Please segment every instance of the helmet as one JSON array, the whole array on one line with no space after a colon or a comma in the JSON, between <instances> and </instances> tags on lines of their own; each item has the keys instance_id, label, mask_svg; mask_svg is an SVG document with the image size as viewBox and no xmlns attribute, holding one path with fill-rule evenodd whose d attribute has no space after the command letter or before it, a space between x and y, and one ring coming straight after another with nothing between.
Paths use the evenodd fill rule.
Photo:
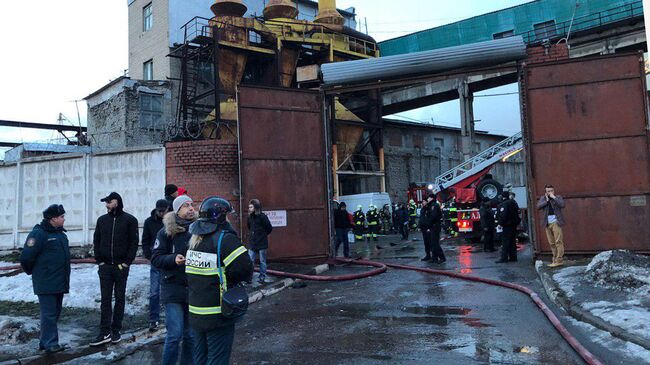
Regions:
<instances>
[{"instance_id":1,"label":"helmet","mask_svg":"<svg viewBox=\"0 0 650 365\"><path fill-rule=\"evenodd\" d=\"M362 210L363 206L362 208L362 205L357 205L357 210Z\"/></svg>"},{"instance_id":2,"label":"helmet","mask_svg":"<svg viewBox=\"0 0 650 365\"><path fill-rule=\"evenodd\" d=\"M227 214L233 211L232 207L228 201L222 198L216 196L212 196L205 199L202 203L199 209L199 221L202 221L214 223L224 223Z\"/></svg>"},{"instance_id":3,"label":"helmet","mask_svg":"<svg viewBox=\"0 0 650 365\"><path fill-rule=\"evenodd\" d=\"M415 202L412 198L409 202L411 204L415 204Z\"/></svg>"},{"instance_id":4,"label":"helmet","mask_svg":"<svg viewBox=\"0 0 650 365\"><path fill-rule=\"evenodd\" d=\"M194 235L204 235L209 234L217 230L220 224L226 223L226 217L228 213L232 212L232 207L229 202L222 198L214 196L204 199L199 209L199 216L198 220L192 223L189 228L189 232Z\"/></svg>"}]
</instances>

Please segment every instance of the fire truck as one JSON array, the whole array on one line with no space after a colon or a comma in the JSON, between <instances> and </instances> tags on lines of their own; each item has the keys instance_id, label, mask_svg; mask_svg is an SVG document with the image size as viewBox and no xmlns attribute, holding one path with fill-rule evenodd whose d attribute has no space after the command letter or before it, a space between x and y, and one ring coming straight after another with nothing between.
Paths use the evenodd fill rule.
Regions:
<instances>
[{"instance_id":1,"label":"fire truck","mask_svg":"<svg viewBox=\"0 0 650 365\"><path fill-rule=\"evenodd\" d=\"M420 205L423 199L429 191L436 193L439 202L444 204L447 211L451 205L455 207L457 221L453 230L475 241L479 241L481 236L479 206L483 198L488 198L496 205L503 190L503 185L494 179L489 172L496 163L506 160L519 152L523 149L523 142L522 133L521 132L509 137L485 150L468 160L436 177L433 182L425 185L411 185L408 192L408 198L413 200Z\"/></svg>"}]
</instances>

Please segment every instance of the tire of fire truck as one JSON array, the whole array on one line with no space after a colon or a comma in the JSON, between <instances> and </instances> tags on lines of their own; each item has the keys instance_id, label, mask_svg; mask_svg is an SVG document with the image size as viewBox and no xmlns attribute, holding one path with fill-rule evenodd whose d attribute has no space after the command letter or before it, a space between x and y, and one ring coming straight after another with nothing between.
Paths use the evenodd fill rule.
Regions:
<instances>
[{"instance_id":1,"label":"tire of fire truck","mask_svg":"<svg viewBox=\"0 0 650 365\"><path fill-rule=\"evenodd\" d=\"M496 198L502 194L503 188L502 184L497 181L493 179L487 179L483 180L478 184L476 189L479 200L483 200L483 198L487 198L491 200Z\"/></svg>"}]
</instances>

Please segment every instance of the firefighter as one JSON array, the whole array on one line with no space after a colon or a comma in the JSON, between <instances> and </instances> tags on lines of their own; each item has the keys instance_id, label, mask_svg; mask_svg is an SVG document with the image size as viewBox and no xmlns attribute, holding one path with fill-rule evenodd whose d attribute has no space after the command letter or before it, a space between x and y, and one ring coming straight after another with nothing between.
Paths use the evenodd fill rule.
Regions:
<instances>
[{"instance_id":1,"label":"firefighter","mask_svg":"<svg viewBox=\"0 0 650 365\"><path fill-rule=\"evenodd\" d=\"M449 205L450 228L450 233L453 237L457 237L458 235L458 215L456 205L454 200L452 200Z\"/></svg>"},{"instance_id":2,"label":"firefighter","mask_svg":"<svg viewBox=\"0 0 650 365\"><path fill-rule=\"evenodd\" d=\"M385 204L380 212L381 223L382 229L382 234L386 235L386 234L390 233L391 228L392 224L391 219L391 212L389 204Z\"/></svg>"},{"instance_id":3,"label":"firefighter","mask_svg":"<svg viewBox=\"0 0 650 365\"><path fill-rule=\"evenodd\" d=\"M379 214L375 205L370 203L369 210L366 214L368 229L366 236L368 243L371 237L374 241L378 241L377 234L379 230L380 226L379 218Z\"/></svg>"},{"instance_id":4,"label":"firefighter","mask_svg":"<svg viewBox=\"0 0 650 365\"><path fill-rule=\"evenodd\" d=\"M235 330L236 319L222 312L222 293L233 290L243 282L251 282L253 274L253 264L251 259L228 220L227 215L233 211L229 202L219 197L213 196L205 199L200 206L199 219L190 225L189 231L192 235L186 257L185 270L188 285L189 321L195 343L194 350L194 364L229 364Z\"/></svg>"},{"instance_id":5,"label":"firefighter","mask_svg":"<svg viewBox=\"0 0 650 365\"><path fill-rule=\"evenodd\" d=\"M409 220L409 225L412 230L418 229L417 228L417 216L418 218L417 211L417 206L414 200L412 198L409 202L408 210Z\"/></svg>"},{"instance_id":6,"label":"firefighter","mask_svg":"<svg viewBox=\"0 0 650 365\"><path fill-rule=\"evenodd\" d=\"M362 209L363 209L362 205L358 205L356 210L353 216L354 226L354 230L355 240L361 241L364 237L365 223L365 215Z\"/></svg>"}]
</instances>

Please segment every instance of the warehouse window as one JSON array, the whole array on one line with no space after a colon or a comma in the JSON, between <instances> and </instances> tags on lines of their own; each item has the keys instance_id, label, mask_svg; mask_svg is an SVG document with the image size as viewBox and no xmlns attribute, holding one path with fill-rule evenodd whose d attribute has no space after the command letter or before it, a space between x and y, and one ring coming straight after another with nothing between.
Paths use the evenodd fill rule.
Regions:
<instances>
[{"instance_id":1,"label":"warehouse window","mask_svg":"<svg viewBox=\"0 0 650 365\"><path fill-rule=\"evenodd\" d=\"M398 147L403 147L402 138L401 132L394 132L389 134L389 143L391 146Z\"/></svg>"},{"instance_id":2,"label":"warehouse window","mask_svg":"<svg viewBox=\"0 0 650 365\"><path fill-rule=\"evenodd\" d=\"M439 147L440 148L444 147L445 143L443 138L434 138L434 141L435 147Z\"/></svg>"},{"instance_id":3,"label":"warehouse window","mask_svg":"<svg viewBox=\"0 0 650 365\"><path fill-rule=\"evenodd\" d=\"M143 63L143 80L153 80L153 60L150 60Z\"/></svg>"},{"instance_id":4,"label":"warehouse window","mask_svg":"<svg viewBox=\"0 0 650 365\"><path fill-rule=\"evenodd\" d=\"M149 31L152 27L153 18L152 15L152 3L150 3L144 7L143 8L143 32L145 32Z\"/></svg>"},{"instance_id":5,"label":"warehouse window","mask_svg":"<svg viewBox=\"0 0 650 365\"><path fill-rule=\"evenodd\" d=\"M556 35L555 20L550 21L542 22L543 23L534 24L534 28L536 40L541 40L550 39Z\"/></svg>"},{"instance_id":6,"label":"warehouse window","mask_svg":"<svg viewBox=\"0 0 650 365\"><path fill-rule=\"evenodd\" d=\"M500 39L514 36L514 30L508 30L506 31L505 31L493 34L493 39Z\"/></svg>"},{"instance_id":7,"label":"warehouse window","mask_svg":"<svg viewBox=\"0 0 650 365\"><path fill-rule=\"evenodd\" d=\"M164 128L163 117L163 96L156 94L140 93L140 124L141 128L157 130L160 130Z\"/></svg>"}]
</instances>

